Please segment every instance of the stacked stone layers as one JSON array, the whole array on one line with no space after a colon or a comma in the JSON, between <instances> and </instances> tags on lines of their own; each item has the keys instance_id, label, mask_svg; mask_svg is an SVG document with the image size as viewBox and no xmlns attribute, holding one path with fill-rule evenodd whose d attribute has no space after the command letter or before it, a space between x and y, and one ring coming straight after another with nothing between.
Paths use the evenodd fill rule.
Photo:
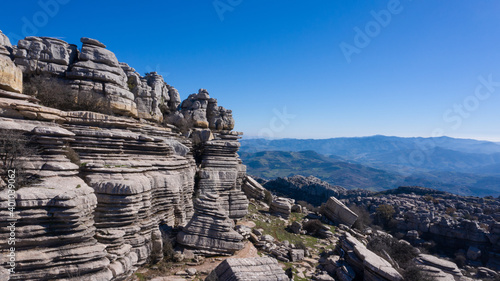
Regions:
<instances>
[{"instance_id":1,"label":"stacked stone layers","mask_svg":"<svg viewBox=\"0 0 500 281\"><path fill-rule=\"evenodd\" d=\"M58 280L62 279L119 280L127 278L136 267L143 264L149 259L153 261L162 258L162 234L159 229L160 225L184 226L194 214L192 197L194 193L195 174L201 177L197 190L204 193L214 192L215 203L208 197L203 197L207 202L198 202L198 216L189 224L196 227L198 222L203 222L201 229L222 230L222 236L211 235L222 242L217 251L229 253L242 248L242 237L233 230L232 219L242 218L247 212L248 201L240 188L245 176L245 167L237 156L239 133L223 130L231 129L234 124L230 111L217 106L216 100L209 97L207 90L200 90L201 95L185 104L186 119L178 107L180 103L178 92L154 72L142 77L126 64L120 63L105 45L94 39L82 38L83 47L81 51L61 40L42 37L30 37L20 41L19 47L12 47L5 36L0 33L0 58L6 62L0 72L6 79L0 83L0 118L5 128L30 132L43 152L26 157L24 170L41 178L37 185L21 189L17 195L24 208L18 215L26 220L21 224L23 243L18 256L19 280ZM46 74L57 77L79 91L92 91L102 94L110 103L114 113L127 117L117 117L91 112L66 112L36 104L36 98L22 94L22 72L26 75ZM182 137L179 128L169 124L160 126L138 121L130 117L147 119L159 123L165 115L181 117L182 132L190 138ZM203 214L213 214L214 203L217 219L204 219ZM208 242L191 245L204 252ZM196 99L205 100L204 106L197 108ZM64 217L65 223L59 223L52 215ZM208 128L201 134L193 134L200 128ZM196 165L194 155L199 156L199 172ZM34 245L40 246L36 252L30 252ZM207 123L194 121L199 117ZM205 233L196 233L200 238Z\"/></svg>"},{"instance_id":2,"label":"stacked stone layers","mask_svg":"<svg viewBox=\"0 0 500 281\"><path fill-rule=\"evenodd\" d=\"M361 273L364 278L363 280L372 281L380 281L384 280L393 281L402 281L403 277L393 268L391 264L371 251L367 249L365 245L347 232L346 235L341 241L341 247L345 252L347 261L357 272Z\"/></svg>"},{"instance_id":3,"label":"stacked stone layers","mask_svg":"<svg viewBox=\"0 0 500 281\"><path fill-rule=\"evenodd\" d=\"M262 257L258 258L229 258L227 259L217 266L205 280L208 281L248 281L252 280L265 281L288 281L289 279L281 267L275 259L268 257Z\"/></svg>"},{"instance_id":4,"label":"stacked stone layers","mask_svg":"<svg viewBox=\"0 0 500 281\"><path fill-rule=\"evenodd\" d=\"M156 261L162 257L162 244L159 224L184 225L193 214L192 199L194 188L195 162L190 152L189 143L181 139L167 127L150 126L126 119L87 112L64 112L39 106L26 101L0 98L0 106L4 112L17 112L17 116L56 121L64 124L64 128L52 122L1 118L2 128L29 131L37 145L41 155L31 155L23 161L26 165L22 170L42 177L42 182L32 187L24 187L18 191L18 202L23 209L18 213L21 232L18 236L23 241L17 250L18 274L15 280L49 280L89 278L93 280L121 280L129 276L137 266L143 264L149 258ZM81 161L78 165L67 160L70 153L74 161ZM5 218L9 214L2 212L0 217ZM1 196L7 198L5 189Z\"/></svg>"},{"instance_id":5,"label":"stacked stone layers","mask_svg":"<svg viewBox=\"0 0 500 281\"><path fill-rule=\"evenodd\" d=\"M127 78L127 85L131 92L134 94L138 112L138 117L148 120L163 121L163 115L171 114L176 111L181 102L179 94L176 89L164 82L163 77L155 72L148 73L143 77L132 68L125 63L120 63L120 65L126 74Z\"/></svg>"},{"instance_id":6,"label":"stacked stone layers","mask_svg":"<svg viewBox=\"0 0 500 281\"><path fill-rule=\"evenodd\" d=\"M101 128L95 131L79 126L67 126L76 134L73 149L79 153L83 172L87 181L94 188L98 203L95 212L95 224L98 230L120 230L124 232L123 240L132 246L132 252L137 253L137 264L144 264L153 251L152 244L162 245L158 227L159 223L173 226L183 225L192 217L193 210L191 198L193 193L195 168L193 161L181 156L175 155L172 147L163 140L174 137L167 131L157 130L155 135L147 135L135 133L128 130Z\"/></svg>"},{"instance_id":7,"label":"stacked stone layers","mask_svg":"<svg viewBox=\"0 0 500 281\"><path fill-rule=\"evenodd\" d=\"M220 198L215 192L203 192L198 198L194 200L195 212L193 217L190 221L177 236L177 242L183 245L193 248L198 253L209 255L228 255L233 254L236 250L241 250L244 246L242 242L243 238L240 234L233 229L234 225L233 221L229 219L224 211L221 207Z\"/></svg>"},{"instance_id":8,"label":"stacked stone layers","mask_svg":"<svg viewBox=\"0 0 500 281\"><path fill-rule=\"evenodd\" d=\"M7 37L5 37L0 31L0 95L5 96L21 94L22 90L22 72L20 68L16 67L10 56L10 52L12 47Z\"/></svg>"},{"instance_id":9,"label":"stacked stone layers","mask_svg":"<svg viewBox=\"0 0 500 281\"><path fill-rule=\"evenodd\" d=\"M463 275L455 263L438 258L431 255L424 254L420 254L415 260L421 270L431 276L437 280L462 280Z\"/></svg>"},{"instance_id":10,"label":"stacked stone layers","mask_svg":"<svg viewBox=\"0 0 500 281\"><path fill-rule=\"evenodd\" d=\"M357 219L358 216L353 212L346 206L344 204L334 197L330 197L327 202L323 212L325 216L332 221L336 223L340 223L344 224L348 226L352 226Z\"/></svg>"},{"instance_id":11,"label":"stacked stone layers","mask_svg":"<svg viewBox=\"0 0 500 281\"><path fill-rule=\"evenodd\" d=\"M285 198L281 197L276 197L272 202L268 211L274 215L279 216L285 219L288 219L291 213L292 205L294 204L294 200L292 199Z\"/></svg>"},{"instance_id":12,"label":"stacked stone layers","mask_svg":"<svg viewBox=\"0 0 500 281\"><path fill-rule=\"evenodd\" d=\"M23 40L20 40L17 47L14 51L15 63L21 68L24 73L31 74L48 74L60 76L63 76L73 62L77 59L78 53L76 45L71 45L66 42L56 38L40 37L27 37Z\"/></svg>"},{"instance_id":13,"label":"stacked stone layers","mask_svg":"<svg viewBox=\"0 0 500 281\"><path fill-rule=\"evenodd\" d=\"M112 274L108 267L110 263L106 256L105 245L100 243L94 238L95 230L93 211L97 203L93 190L78 175L78 166L72 163L63 154L67 149L67 144L73 140L74 134L56 126L42 122L1 119L0 128L5 129L24 131L38 146L39 153L23 160L22 175L37 174L37 180L17 190L15 194L15 208L12 214L8 211L8 191L4 188L0 193L0 244L2 259L6 257L6 248L15 247L16 261L15 273L10 276L10 280L81 280L78 276L85 276L92 280L111 280ZM8 227L10 218L15 219L14 244L7 245L8 237L12 237Z\"/></svg>"},{"instance_id":14,"label":"stacked stone layers","mask_svg":"<svg viewBox=\"0 0 500 281\"><path fill-rule=\"evenodd\" d=\"M242 189L245 194L249 199L252 198L259 200L264 200L265 198L265 193L266 189L254 179L250 176L246 176L244 182L242 186Z\"/></svg>"},{"instance_id":15,"label":"stacked stone layers","mask_svg":"<svg viewBox=\"0 0 500 281\"><path fill-rule=\"evenodd\" d=\"M238 219L244 217L248 211L248 200L241 188L242 177L241 168L242 165L236 153L239 149L238 134L231 132L220 132L214 140L207 141L203 143L203 151L201 164L201 168L198 174L200 179L198 186L200 192L216 192L221 198L222 209L227 210L227 215L233 219Z\"/></svg>"}]
</instances>

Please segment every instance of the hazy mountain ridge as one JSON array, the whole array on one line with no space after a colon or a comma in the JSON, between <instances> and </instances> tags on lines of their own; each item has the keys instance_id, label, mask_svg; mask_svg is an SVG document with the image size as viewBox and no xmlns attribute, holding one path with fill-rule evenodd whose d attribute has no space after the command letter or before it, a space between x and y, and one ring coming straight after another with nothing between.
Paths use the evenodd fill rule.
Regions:
<instances>
[{"instance_id":1,"label":"hazy mountain ridge","mask_svg":"<svg viewBox=\"0 0 500 281\"><path fill-rule=\"evenodd\" d=\"M500 170L495 169L496 165L500 165L500 145L492 142L444 137L436 138L407 138L378 136L371 137L349 138L315 139L279 139L275 140L255 139L243 139L241 151L249 152L266 151L302 151L311 150L323 155L334 155L338 158L342 158L349 162L353 161L361 164L380 169L394 171L406 175L410 175L419 172L448 171L470 173L493 174L500 175Z\"/></svg>"},{"instance_id":2,"label":"hazy mountain ridge","mask_svg":"<svg viewBox=\"0 0 500 281\"><path fill-rule=\"evenodd\" d=\"M448 138L439 138L443 146L430 146L430 141L437 142L433 139L374 136L363 138L345 138L322 140L296 140L292 139L272 140L242 140L241 156L250 174L270 179L298 175L308 176L313 175L333 185L339 185L350 189L357 188L380 190L395 188L401 185L418 185L463 195L473 195L480 196L491 195L500 196L500 154L496 143ZM411 153L423 155L423 161L417 162L404 161L400 159L408 158ZM302 148L309 148L309 151L294 151ZM336 151L341 155L326 155ZM264 151L253 153L248 152L261 149ZM269 151L273 149L280 149L284 151ZM425 146L428 150L421 150Z\"/></svg>"}]
</instances>

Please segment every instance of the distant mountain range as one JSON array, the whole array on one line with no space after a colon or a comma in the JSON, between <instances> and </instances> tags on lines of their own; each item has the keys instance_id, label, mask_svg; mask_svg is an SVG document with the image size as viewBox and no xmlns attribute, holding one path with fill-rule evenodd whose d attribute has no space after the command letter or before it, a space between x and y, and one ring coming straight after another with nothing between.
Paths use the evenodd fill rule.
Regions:
<instances>
[{"instance_id":1,"label":"distant mountain range","mask_svg":"<svg viewBox=\"0 0 500 281\"><path fill-rule=\"evenodd\" d=\"M500 145L492 142L444 137L438 138L407 138L378 136L371 137L320 139L281 139L275 140L253 139L243 139L240 155L246 165L250 174L269 179L297 175L309 176L313 175L334 185L339 185L350 189L357 188L373 190L382 190L395 188L401 185L418 185L463 195L473 195L480 196L491 195L500 196Z\"/></svg>"}]
</instances>

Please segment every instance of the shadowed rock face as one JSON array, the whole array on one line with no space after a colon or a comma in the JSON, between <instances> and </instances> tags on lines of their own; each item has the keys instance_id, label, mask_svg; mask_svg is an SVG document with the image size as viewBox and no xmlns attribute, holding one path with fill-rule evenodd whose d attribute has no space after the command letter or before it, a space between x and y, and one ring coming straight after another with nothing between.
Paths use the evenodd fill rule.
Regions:
<instances>
[{"instance_id":1,"label":"shadowed rock face","mask_svg":"<svg viewBox=\"0 0 500 281\"><path fill-rule=\"evenodd\" d=\"M240 133L222 130L231 126L223 126L216 130L208 123L204 132L198 132L200 128L185 120L181 124L187 124L183 135L175 125L144 122L129 117L136 117L156 121L177 114L181 117L179 93L154 72L142 77L126 64L119 63L114 54L96 39L82 38L82 50L57 39L41 37L28 37L12 49L5 36L0 33L0 58L8 67L1 69L2 73L15 73L20 78L11 77L0 84L0 128L21 132L29 138L38 152L21 159L23 172L37 176L38 180L25 185L16 192L16 236L20 241L16 246L17 271L9 280L122 280L130 276L135 269L149 260L161 260L163 243L159 226L186 227L185 243L199 253L208 253L207 246L215 253L230 253L242 248L242 236L233 230L233 219L240 218L247 214L248 201L241 190L245 169L238 157ZM35 98L22 94L22 72L27 75L48 74L59 77L72 85L75 90L99 90L110 101L117 116L82 111L68 112L39 105ZM6 225L8 196L3 179L0 183L0 237L8 237L9 233ZM213 112L221 112L220 108L211 106L212 113L205 112L205 119L218 121ZM193 201L195 190L204 195ZM207 106L215 102L206 94ZM6 239L1 239L0 248L6 248ZM205 230L214 235L204 240ZM199 182L195 184L195 176L199 176Z\"/></svg>"}]
</instances>

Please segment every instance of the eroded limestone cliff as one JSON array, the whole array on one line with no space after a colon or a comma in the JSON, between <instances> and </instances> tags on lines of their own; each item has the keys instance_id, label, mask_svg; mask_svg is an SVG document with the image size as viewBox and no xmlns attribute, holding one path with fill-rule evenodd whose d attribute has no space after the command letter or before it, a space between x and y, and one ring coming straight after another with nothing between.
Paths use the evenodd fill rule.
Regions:
<instances>
[{"instance_id":1,"label":"eroded limestone cliff","mask_svg":"<svg viewBox=\"0 0 500 281\"><path fill-rule=\"evenodd\" d=\"M131 67L119 61L100 41L82 37L82 49L58 39L42 37L27 37L14 47L0 31L0 128L3 134L19 133L33 152L18 155L17 176L31 179L16 187L15 193L10 192L4 177L0 183L0 227L1 275L12 280L123 280L139 266L163 258L163 243L168 239L163 226L178 228L186 227L179 235L179 242L201 253L212 254L230 254L241 248L242 236L233 231L233 219L239 219L247 213L248 201L241 189L246 170L237 155L240 133L232 131L234 123L230 110L222 109L204 88L181 103L179 93L156 73L141 76ZM43 75L52 77L69 85L74 92L92 91L103 97L108 103L114 115L110 115L87 111L66 111L41 105L36 97L23 94L23 75L28 78ZM12 232L8 227L11 213L15 222L15 273L8 274L8 239ZM11 201L16 205L12 213L8 210ZM5 162L1 173L6 173Z\"/></svg>"}]
</instances>

